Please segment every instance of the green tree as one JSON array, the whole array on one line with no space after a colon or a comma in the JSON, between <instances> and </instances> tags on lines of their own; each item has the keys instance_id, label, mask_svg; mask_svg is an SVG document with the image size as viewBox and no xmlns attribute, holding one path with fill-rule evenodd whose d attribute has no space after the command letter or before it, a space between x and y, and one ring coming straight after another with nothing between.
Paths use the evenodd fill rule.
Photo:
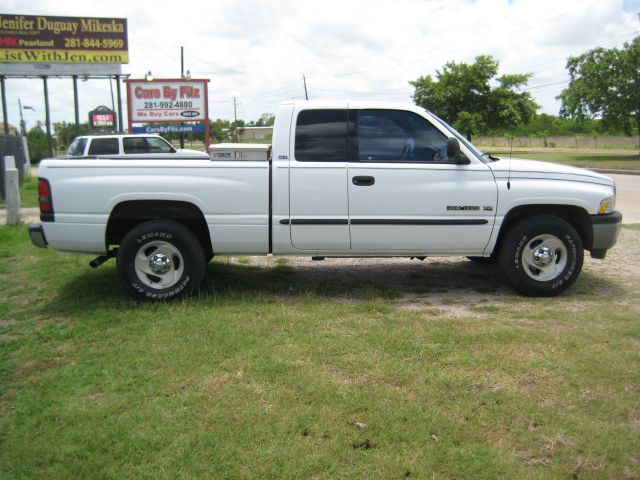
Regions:
<instances>
[{"instance_id":1,"label":"green tree","mask_svg":"<svg viewBox=\"0 0 640 480\"><path fill-rule=\"evenodd\" d=\"M561 115L579 120L600 117L605 127L621 128L630 135L633 124L637 130L640 148L640 37L636 37L633 41L624 44L623 48L596 48L576 57L569 57L566 67L569 71L570 81L568 86L558 97L562 102Z\"/></svg>"},{"instance_id":2,"label":"green tree","mask_svg":"<svg viewBox=\"0 0 640 480\"><path fill-rule=\"evenodd\" d=\"M210 133L211 141L217 143L223 142L229 140L229 133L231 126L230 122L227 120L217 119L210 122Z\"/></svg>"},{"instance_id":3,"label":"green tree","mask_svg":"<svg viewBox=\"0 0 640 480\"><path fill-rule=\"evenodd\" d=\"M53 123L54 134L60 147L66 148L76 136L87 134L91 131L90 130L88 122L82 123L76 128L75 123L69 123L62 121L64 122L59 122Z\"/></svg>"},{"instance_id":4,"label":"green tree","mask_svg":"<svg viewBox=\"0 0 640 480\"><path fill-rule=\"evenodd\" d=\"M44 158L48 157L47 133L43 130L41 122L37 122L36 126L30 129L27 134L27 139L31 163L34 163ZM54 151L56 147L55 142L55 138L52 138Z\"/></svg>"},{"instance_id":5,"label":"green tree","mask_svg":"<svg viewBox=\"0 0 640 480\"><path fill-rule=\"evenodd\" d=\"M528 82L530 74L513 74L497 77L499 64L491 55L477 56L473 64L447 62L442 70L437 70L434 79L429 75L410 82L415 89L413 99L416 104L428 109L463 131L470 140L472 135L492 129L511 128L528 123L534 115L538 107L528 92L520 91ZM495 88L489 84L494 79L498 84Z\"/></svg>"},{"instance_id":6,"label":"green tree","mask_svg":"<svg viewBox=\"0 0 640 480\"><path fill-rule=\"evenodd\" d=\"M275 116L269 113L263 113L260 117L258 121L256 122L255 126L273 126L275 121Z\"/></svg>"}]
</instances>

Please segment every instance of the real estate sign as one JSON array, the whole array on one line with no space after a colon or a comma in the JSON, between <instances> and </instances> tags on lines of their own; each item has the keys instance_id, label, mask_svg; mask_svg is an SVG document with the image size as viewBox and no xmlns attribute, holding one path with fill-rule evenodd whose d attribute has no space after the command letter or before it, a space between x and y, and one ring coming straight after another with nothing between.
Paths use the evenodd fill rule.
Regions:
<instances>
[{"instance_id":1,"label":"real estate sign","mask_svg":"<svg viewBox=\"0 0 640 480\"><path fill-rule=\"evenodd\" d=\"M127 20L122 18L66 17L4 14L0 12L0 63L20 63L43 64L61 63L72 64L119 64L128 63Z\"/></svg>"}]
</instances>

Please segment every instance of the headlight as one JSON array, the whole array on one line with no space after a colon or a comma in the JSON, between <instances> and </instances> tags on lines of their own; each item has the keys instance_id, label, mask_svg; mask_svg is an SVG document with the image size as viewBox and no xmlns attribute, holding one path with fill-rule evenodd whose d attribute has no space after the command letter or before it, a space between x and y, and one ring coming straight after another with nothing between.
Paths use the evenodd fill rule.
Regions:
<instances>
[{"instance_id":1,"label":"headlight","mask_svg":"<svg viewBox=\"0 0 640 480\"><path fill-rule=\"evenodd\" d=\"M607 198L601 201L600 204L598 211L598 214L607 214L613 212L615 209L615 200L616 196L614 195L612 196Z\"/></svg>"}]
</instances>

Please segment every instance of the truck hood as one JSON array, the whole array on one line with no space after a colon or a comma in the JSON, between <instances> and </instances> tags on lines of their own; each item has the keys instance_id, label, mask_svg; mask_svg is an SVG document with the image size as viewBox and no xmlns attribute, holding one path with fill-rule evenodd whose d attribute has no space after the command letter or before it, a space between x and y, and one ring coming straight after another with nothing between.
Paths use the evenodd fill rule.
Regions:
<instances>
[{"instance_id":1,"label":"truck hood","mask_svg":"<svg viewBox=\"0 0 640 480\"><path fill-rule=\"evenodd\" d=\"M497 161L487 164L494 173L496 179L500 178L541 179L567 180L587 182L601 185L614 186L614 181L610 178L591 170L550 162L531 160L519 158L510 158L502 157Z\"/></svg>"}]
</instances>

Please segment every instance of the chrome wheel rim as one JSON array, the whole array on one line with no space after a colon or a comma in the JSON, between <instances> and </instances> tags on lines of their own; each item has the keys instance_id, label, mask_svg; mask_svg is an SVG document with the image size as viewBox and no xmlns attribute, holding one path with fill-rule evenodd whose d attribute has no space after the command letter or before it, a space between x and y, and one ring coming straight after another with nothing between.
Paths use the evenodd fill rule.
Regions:
<instances>
[{"instance_id":1,"label":"chrome wheel rim","mask_svg":"<svg viewBox=\"0 0 640 480\"><path fill-rule=\"evenodd\" d=\"M568 251L561 239L553 235L547 234L539 235L528 241L523 250L521 261L523 269L530 278L541 282L554 280L560 276L566 267L568 259Z\"/></svg>"},{"instance_id":2,"label":"chrome wheel rim","mask_svg":"<svg viewBox=\"0 0 640 480\"><path fill-rule=\"evenodd\" d=\"M169 288L178 283L184 271L184 263L183 258L179 250L173 245L164 241L154 241L146 244L139 248L136 254L135 261L135 271L137 276L145 286L155 289L164 289Z\"/></svg>"}]
</instances>

